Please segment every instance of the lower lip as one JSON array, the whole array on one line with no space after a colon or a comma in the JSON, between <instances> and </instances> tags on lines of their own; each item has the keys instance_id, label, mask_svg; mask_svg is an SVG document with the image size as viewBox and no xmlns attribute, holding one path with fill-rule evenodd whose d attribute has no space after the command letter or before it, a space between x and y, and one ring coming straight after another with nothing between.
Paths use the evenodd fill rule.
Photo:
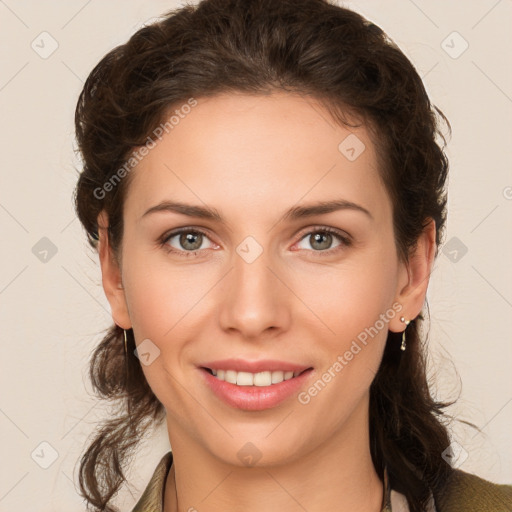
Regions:
<instances>
[{"instance_id":1,"label":"lower lip","mask_svg":"<svg viewBox=\"0 0 512 512\"><path fill-rule=\"evenodd\" d=\"M258 411L276 407L295 393L301 388L309 377L313 370L309 369L297 376L277 384L273 384L269 386L239 386L219 379L214 376L201 367L200 370L211 389L217 396L229 405L235 408L254 411Z\"/></svg>"}]
</instances>

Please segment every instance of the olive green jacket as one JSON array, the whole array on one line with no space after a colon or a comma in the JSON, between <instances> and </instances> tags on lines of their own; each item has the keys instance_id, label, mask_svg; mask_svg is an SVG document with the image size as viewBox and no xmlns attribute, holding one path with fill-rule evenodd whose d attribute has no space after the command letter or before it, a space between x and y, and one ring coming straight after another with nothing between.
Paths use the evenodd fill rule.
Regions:
<instances>
[{"instance_id":1,"label":"olive green jacket","mask_svg":"<svg viewBox=\"0 0 512 512\"><path fill-rule=\"evenodd\" d=\"M512 485L504 485L496 484L460 470L455 470L448 482L442 495L436 496L435 505L432 499L428 512L512 512ZM157 466L150 481L132 512L163 512L163 500L166 478L173 462L172 452L168 451L161 460ZM407 503L403 495L391 490L385 477L385 491L382 512L408 512Z\"/></svg>"}]
</instances>

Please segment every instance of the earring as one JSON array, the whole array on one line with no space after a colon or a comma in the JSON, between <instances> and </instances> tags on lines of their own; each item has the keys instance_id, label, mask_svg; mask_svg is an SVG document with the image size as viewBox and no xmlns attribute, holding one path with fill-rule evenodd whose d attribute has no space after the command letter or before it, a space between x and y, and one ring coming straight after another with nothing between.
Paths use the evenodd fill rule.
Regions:
<instances>
[{"instance_id":1,"label":"earring","mask_svg":"<svg viewBox=\"0 0 512 512\"><path fill-rule=\"evenodd\" d=\"M406 319L402 316L399 320L407 325L402 333L402 340L400 348L402 352L406 350L406 335L405 333L406 329L410 322L409 320L404 320Z\"/></svg>"},{"instance_id":2,"label":"earring","mask_svg":"<svg viewBox=\"0 0 512 512\"><path fill-rule=\"evenodd\" d=\"M131 377L130 364L128 357L127 340L127 335L126 330L123 329L124 337L124 348L125 354L124 363L126 376L126 380L123 386L127 386L130 381ZM131 419L132 415L131 414L131 400L127 400L127 404L128 416L130 419L130 428L133 433L135 426L134 428L135 423Z\"/></svg>"}]
</instances>

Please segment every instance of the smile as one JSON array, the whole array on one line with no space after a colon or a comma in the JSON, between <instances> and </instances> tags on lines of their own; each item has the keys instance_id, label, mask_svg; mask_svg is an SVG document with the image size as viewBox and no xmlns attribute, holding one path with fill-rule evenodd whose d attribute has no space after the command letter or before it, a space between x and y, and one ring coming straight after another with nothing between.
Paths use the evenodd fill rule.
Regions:
<instances>
[{"instance_id":1,"label":"smile","mask_svg":"<svg viewBox=\"0 0 512 512\"><path fill-rule=\"evenodd\" d=\"M264 370L260 362L255 372L243 371L249 368L238 371L229 368L229 363L224 362L225 369L218 368L212 364L213 369L205 366L198 367L200 374L207 389L223 402L233 408L251 411L261 411L276 407L295 396L315 375L313 368L298 367L297 365L287 365L296 367L283 370L279 370L276 362L274 370Z\"/></svg>"},{"instance_id":2,"label":"smile","mask_svg":"<svg viewBox=\"0 0 512 512\"><path fill-rule=\"evenodd\" d=\"M204 368L218 379L239 386L259 386L259 387L275 385L298 376L306 370L300 371L282 371L278 370L274 371L263 371L256 373L242 371L230 370L214 369Z\"/></svg>"}]
</instances>

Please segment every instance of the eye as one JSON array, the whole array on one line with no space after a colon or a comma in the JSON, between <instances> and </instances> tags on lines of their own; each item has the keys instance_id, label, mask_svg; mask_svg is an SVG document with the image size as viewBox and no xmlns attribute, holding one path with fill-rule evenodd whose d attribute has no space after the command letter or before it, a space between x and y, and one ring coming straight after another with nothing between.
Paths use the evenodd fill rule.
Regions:
<instances>
[{"instance_id":1,"label":"eye","mask_svg":"<svg viewBox=\"0 0 512 512\"><path fill-rule=\"evenodd\" d=\"M351 245L351 240L349 236L331 228L325 227L318 227L311 231L307 232L305 236L302 237L299 243L309 239L314 252L331 253L345 248ZM331 247L334 239L339 241L339 244L333 248Z\"/></svg>"},{"instance_id":2,"label":"eye","mask_svg":"<svg viewBox=\"0 0 512 512\"><path fill-rule=\"evenodd\" d=\"M164 235L160 241L160 245L169 252L185 257L195 256L197 252L212 247L204 246L205 241L209 240L207 233L200 229L187 227L175 230L169 233ZM350 246L352 242L348 235L328 227L319 227L306 233L301 239L299 243L303 242L309 238L311 241L312 252L323 253L329 253L336 252ZM334 240L338 240L338 245L333 248L331 247Z\"/></svg>"},{"instance_id":3,"label":"eye","mask_svg":"<svg viewBox=\"0 0 512 512\"><path fill-rule=\"evenodd\" d=\"M181 256L187 257L195 255L196 251L202 250L206 248L203 243L208 239L207 235L204 231L194 228L181 228L183 229L176 230L163 236L160 242L163 248L164 247L170 252L175 253ZM176 239L173 243L173 239Z\"/></svg>"}]
</instances>

